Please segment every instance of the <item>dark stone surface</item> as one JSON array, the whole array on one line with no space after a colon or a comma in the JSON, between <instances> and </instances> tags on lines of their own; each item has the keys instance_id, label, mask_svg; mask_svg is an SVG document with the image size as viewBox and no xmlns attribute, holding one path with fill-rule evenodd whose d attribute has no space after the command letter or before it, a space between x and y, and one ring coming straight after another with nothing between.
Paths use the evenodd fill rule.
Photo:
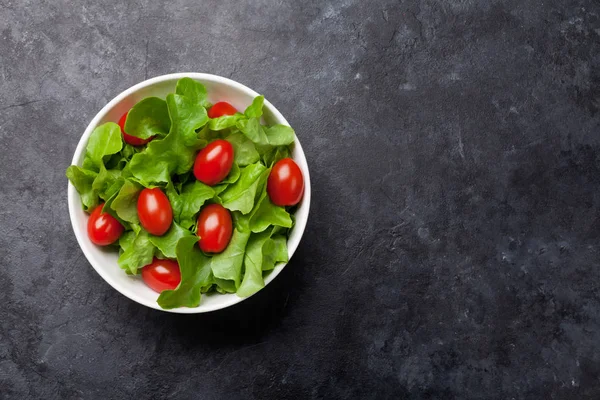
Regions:
<instances>
[{"instance_id":1,"label":"dark stone surface","mask_svg":"<svg viewBox=\"0 0 600 400\"><path fill-rule=\"evenodd\" d=\"M493 1L303 1L299 2L171 1L95 2L0 0L0 245L3 251L0 273L0 398L14 399L200 398L205 399L363 398L368 399L600 399L600 4L597 0ZM67 216L65 168L88 121L110 98L145 78L176 71L209 72L231 77L265 94L294 125L310 163L313 187L312 212L304 240L290 265L267 289L239 306L209 315L179 316L146 309L116 292L91 268L77 245Z\"/></svg>"}]
</instances>

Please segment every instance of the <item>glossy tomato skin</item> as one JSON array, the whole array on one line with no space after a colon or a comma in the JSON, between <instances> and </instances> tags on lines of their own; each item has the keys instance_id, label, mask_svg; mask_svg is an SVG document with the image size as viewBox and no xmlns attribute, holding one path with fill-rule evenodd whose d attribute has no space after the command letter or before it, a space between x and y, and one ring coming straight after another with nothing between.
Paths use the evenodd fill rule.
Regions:
<instances>
[{"instance_id":1,"label":"glossy tomato skin","mask_svg":"<svg viewBox=\"0 0 600 400\"><path fill-rule=\"evenodd\" d=\"M200 238L199 243L200 249L208 253L221 253L228 245L232 235L232 220L229 211L219 204L209 204L202 209L198 217L198 228L197 233Z\"/></svg>"},{"instance_id":2,"label":"glossy tomato skin","mask_svg":"<svg viewBox=\"0 0 600 400\"><path fill-rule=\"evenodd\" d=\"M161 236L168 231L173 219L172 208L167 197L160 188L145 188L140 194L137 203L137 210L141 225L151 234L157 236Z\"/></svg>"},{"instance_id":3,"label":"glossy tomato skin","mask_svg":"<svg viewBox=\"0 0 600 400\"><path fill-rule=\"evenodd\" d=\"M295 205L301 200L304 190L304 184L302 172L296 163L290 158L286 158L277 162L273 167L267 182L267 191L271 200L275 205L282 206L291 206Z\"/></svg>"},{"instance_id":4,"label":"glossy tomato skin","mask_svg":"<svg viewBox=\"0 0 600 400\"><path fill-rule=\"evenodd\" d=\"M151 141L154 137L149 138L147 139L143 139L130 135L126 134L124 128L125 124L128 113L127 111L120 119L118 123L121 129L124 141L129 144L135 146L140 146L146 144Z\"/></svg>"},{"instance_id":5,"label":"glossy tomato skin","mask_svg":"<svg viewBox=\"0 0 600 400\"><path fill-rule=\"evenodd\" d=\"M152 263L142 268L141 271L142 278L147 285L153 290L159 293L165 290L175 290L181 281L181 275L178 263L174 260L154 258Z\"/></svg>"},{"instance_id":6,"label":"glossy tomato skin","mask_svg":"<svg viewBox=\"0 0 600 400\"><path fill-rule=\"evenodd\" d=\"M217 102L209 109L207 113L209 118L216 118L220 117L224 115L234 115L237 111L237 109L227 102Z\"/></svg>"},{"instance_id":7,"label":"glossy tomato skin","mask_svg":"<svg viewBox=\"0 0 600 400\"><path fill-rule=\"evenodd\" d=\"M196 179L210 186L212 186L223 180L230 173L234 158L234 151L232 146L227 140L219 139L210 143L199 152L196 158L194 165L193 172Z\"/></svg>"},{"instance_id":8,"label":"glossy tomato skin","mask_svg":"<svg viewBox=\"0 0 600 400\"><path fill-rule=\"evenodd\" d=\"M105 204L101 204L95 208L88 219L87 228L89 238L94 244L102 246L110 245L118 240L125 228L114 217L107 213L102 213L102 209Z\"/></svg>"}]
</instances>

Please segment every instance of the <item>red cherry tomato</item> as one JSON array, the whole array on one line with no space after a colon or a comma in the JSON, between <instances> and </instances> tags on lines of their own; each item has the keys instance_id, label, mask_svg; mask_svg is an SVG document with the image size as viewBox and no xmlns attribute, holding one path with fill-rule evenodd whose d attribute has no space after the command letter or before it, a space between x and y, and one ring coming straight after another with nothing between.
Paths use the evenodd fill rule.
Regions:
<instances>
[{"instance_id":1,"label":"red cherry tomato","mask_svg":"<svg viewBox=\"0 0 600 400\"><path fill-rule=\"evenodd\" d=\"M147 285L153 290L159 293L165 290L175 290L181 281L181 275L179 266L177 262L173 260L163 259L164 260L154 258L152 263L142 268L141 271L142 278Z\"/></svg>"},{"instance_id":2,"label":"red cherry tomato","mask_svg":"<svg viewBox=\"0 0 600 400\"><path fill-rule=\"evenodd\" d=\"M282 206L291 206L295 205L301 200L304 190L304 184L302 172L296 163L290 158L286 158L277 162L273 167L268 178L267 187L267 191L271 200L275 205Z\"/></svg>"},{"instance_id":3,"label":"red cherry tomato","mask_svg":"<svg viewBox=\"0 0 600 400\"><path fill-rule=\"evenodd\" d=\"M227 102L217 102L209 109L207 114L209 118L217 118L224 115L234 115L237 111L232 105Z\"/></svg>"},{"instance_id":4,"label":"red cherry tomato","mask_svg":"<svg viewBox=\"0 0 600 400\"><path fill-rule=\"evenodd\" d=\"M124 228L114 217L107 213L102 213L102 209L105 204L101 204L95 208L88 219L87 228L89 238L95 245L105 246L113 243L118 240L124 230Z\"/></svg>"},{"instance_id":5,"label":"red cherry tomato","mask_svg":"<svg viewBox=\"0 0 600 400\"><path fill-rule=\"evenodd\" d=\"M198 226L197 233L200 238L199 242L199 246L204 252L211 253L221 253L228 245L232 235L232 220L229 211L219 204L211 204L203 207L198 217Z\"/></svg>"},{"instance_id":6,"label":"red cherry tomato","mask_svg":"<svg viewBox=\"0 0 600 400\"><path fill-rule=\"evenodd\" d=\"M198 153L194 165L193 172L196 179L210 186L212 186L223 180L229 173L233 164L234 152L232 145L227 140L219 139L210 143Z\"/></svg>"},{"instance_id":7,"label":"red cherry tomato","mask_svg":"<svg viewBox=\"0 0 600 400\"><path fill-rule=\"evenodd\" d=\"M145 144L151 141L154 137L151 137L147 139L143 139L127 134L124 129L125 124L128 113L127 111L120 119L118 123L121 129L125 142L131 145L136 146L140 146Z\"/></svg>"},{"instance_id":8,"label":"red cherry tomato","mask_svg":"<svg viewBox=\"0 0 600 400\"><path fill-rule=\"evenodd\" d=\"M138 216L141 224L150 234L157 236L163 235L170 227L173 218L171 205L166 195L162 192L160 188L155 188L151 189L145 188L140 194L137 203Z\"/></svg>"}]
</instances>

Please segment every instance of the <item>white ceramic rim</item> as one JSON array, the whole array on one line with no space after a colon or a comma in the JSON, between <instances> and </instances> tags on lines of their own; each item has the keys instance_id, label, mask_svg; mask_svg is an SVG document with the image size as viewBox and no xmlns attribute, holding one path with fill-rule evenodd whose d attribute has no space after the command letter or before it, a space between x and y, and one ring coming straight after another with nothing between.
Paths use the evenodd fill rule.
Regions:
<instances>
[{"instance_id":1,"label":"white ceramic rim","mask_svg":"<svg viewBox=\"0 0 600 400\"><path fill-rule=\"evenodd\" d=\"M209 312L229 307L250 297L241 298L235 295L230 296L226 302L203 307L202 302L199 307L191 308L182 307L173 309L162 309L155 301L151 302L129 291L121 290L119 283L103 270L102 266L97 263L95 259L89 257L86 251L87 242L83 239L83 233L76 226L75 209L81 207L80 198L74 186L69 181L68 186L68 205L72 227L80 247L88 261L96 271L109 285L122 294L132 300L147 307L166 312L186 314L191 314ZM86 148L89 137L98 124L110 110L128 96L143 88L160 82L179 79L187 77L201 81L208 81L233 87L253 97L259 96L257 92L240 83L230 79L212 74L191 72L187 73L176 73L158 76L144 81L133 86L119 94L103 107L99 113L94 117L85 130L77 146L71 163L77 165ZM291 235L288 241L288 254L290 259L295 252L303 235L307 223L311 198L311 186L308 165L301 145L296 135L294 144L297 153L294 157L303 173L305 189L302 201L303 205L302 212L297 211L295 215L296 219L294 229L299 234ZM264 105L280 123L290 125L283 115L265 98ZM281 263L265 278L265 287L281 272L287 263Z\"/></svg>"}]
</instances>

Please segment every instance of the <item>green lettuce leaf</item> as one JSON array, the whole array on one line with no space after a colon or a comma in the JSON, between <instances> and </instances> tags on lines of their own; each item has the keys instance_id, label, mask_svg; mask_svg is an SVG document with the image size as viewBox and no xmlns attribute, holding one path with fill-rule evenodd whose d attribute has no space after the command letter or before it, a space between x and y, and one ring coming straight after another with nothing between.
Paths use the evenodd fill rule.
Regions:
<instances>
[{"instance_id":1,"label":"green lettuce leaf","mask_svg":"<svg viewBox=\"0 0 600 400\"><path fill-rule=\"evenodd\" d=\"M92 186L93 190L105 201L107 200L117 192L118 192L123 183L121 176L121 171L117 169L111 169L107 170L102 162L100 164L99 173Z\"/></svg>"},{"instance_id":2,"label":"green lettuce leaf","mask_svg":"<svg viewBox=\"0 0 600 400\"><path fill-rule=\"evenodd\" d=\"M194 80L190 78L183 78L178 81L176 87L176 94L188 97L188 98L194 102L194 104L199 105L205 108L209 108L211 105L207 98L207 91L204 85L199 82Z\"/></svg>"},{"instance_id":3,"label":"green lettuce leaf","mask_svg":"<svg viewBox=\"0 0 600 400\"><path fill-rule=\"evenodd\" d=\"M180 191L184 184L193 182L196 180L192 170L191 170L186 173L177 176L177 178L179 182L180 187L178 189Z\"/></svg>"},{"instance_id":4,"label":"green lettuce leaf","mask_svg":"<svg viewBox=\"0 0 600 400\"><path fill-rule=\"evenodd\" d=\"M215 195L213 198L214 201L222 205L222 200L217 196L222 192L232 183L236 182L239 178L241 174L240 169L236 163L234 162L231 170L228 176L221 182L217 185L213 186L212 187L214 191Z\"/></svg>"},{"instance_id":5,"label":"green lettuce leaf","mask_svg":"<svg viewBox=\"0 0 600 400\"><path fill-rule=\"evenodd\" d=\"M243 167L257 162L261 158L253 142L246 136L239 132L234 132L225 138L232 146L234 150L234 162Z\"/></svg>"},{"instance_id":6,"label":"green lettuce leaf","mask_svg":"<svg viewBox=\"0 0 600 400\"><path fill-rule=\"evenodd\" d=\"M122 150L119 152L109 156L104 157L103 159L103 163L107 170L108 169L118 169L118 170L122 169L123 162L122 161L123 159L122 154Z\"/></svg>"},{"instance_id":7,"label":"green lettuce leaf","mask_svg":"<svg viewBox=\"0 0 600 400\"><path fill-rule=\"evenodd\" d=\"M229 185L220 195L224 207L232 211L239 211L243 214L247 214L253 209L256 196L257 190L260 185L266 178L264 174L267 168L259 163L254 163L242 169L240 177L235 183Z\"/></svg>"},{"instance_id":8,"label":"green lettuce leaf","mask_svg":"<svg viewBox=\"0 0 600 400\"><path fill-rule=\"evenodd\" d=\"M141 229L137 234L133 231L127 232L120 237L119 244L123 251L120 255L118 261L119 267L128 273L133 275L137 274L139 269L151 263L154 255L155 249L154 245L150 241L149 235L145 230Z\"/></svg>"},{"instance_id":9,"label":"green lettuce leaf","mask_svg":"<svg viewBox=\"0 0 600 400\"><path fill-rule=\"evenodd\" d=\"M171 123L169 116L168 108L165 100L155 97L148 97L139 102L129 111L124 128L126 133L139 138L146 139L156 136L164 136L169 132Z\"/></svg>"},{"instance_id":10,"label":"green lettuce leaf","mask_svg":"<svg viewBox=\"0 0 600 400\"><path fill-rule=\"evenodd\" d=\"M255 143L261 145L268 145L268 139L260 122L258 118L250 118L248 119L243 119L238 121L236 125L239 130L243 133L251 140Z\"/></svg>"},{"instance_id":11,"label":"green lettuce leaf","mask_svg":"<svg viewBox=\"0 0 600 400\"><path fill-rule=\"evenodd\" d=\"M141 151L141 147L132 146L132 145L125 143L124 144L123 148L121 151L122 158L127 162L130 160L133 155Z\"/></svg>"},{"instance_id":12,"label":"green lettuce leaf","mask_svg":"<svg viewBox=\"0 0 600 400\"><path fill-rule=\"evenodd\" d=\"M223 132L212 130L209 128L210 120L203 128L198 131L198 138L203 140L207 142L208 143L214 140L221 138L221 135Z\"/></svg>"},{"instance_id":13,"label":"green lettuce leaf","mask_svg":"<svg viewBox=\"0 0 600 400\"><path fill-rule=\"evenodd\" d=\"M111 208L112 204L112 203L117 196L118 195L118 191L111 196L111 197L106 200L102 209L102 213L107 213L114 217L124 227L126 231L131 230L133 225L119 217L115 211ZM138 231L137 229L136 232Z\"/></svg>"},{"instance_id":14,"label":"green lettuce leaf","mask_svg":"<svg viewBox=\"0 0 600 400\"><path fill-rule=\"evenodd\" d=\"M263 110L264 96L261 95L254 98L252 104L248 107L246 109L244 113L248 118L260 118L263 114Z\"/></svg>"},{"instance_id":15,"label":"green lettuce leaf","mask_svg":"<svg viewBox=\"0 0 600 400\"><path fill-rule=\"evenodd\" d=\"M288 262L287 242L287 238L281 235L277 235L279 236L272 237L266 240L263 246L263 255L262 270L265 271L273 269L275 265L279 262Z\"/></svg>"},{"instance_id":16,"label":"green lettuce leaf","mask_svg":"<svg viewBox=\"0 0 600 400\"><path fill-rule=\"evenodd\" d=\"M242 232L250 232L249 223L249 217L244 215L240 212L239 211L235 211L230 214L232 214L233 224L234 228Z\"/></svg>"},{"instance_id":17,"label":"green lettuce leaf","mask_svg":"<svg viewBox=\"0 0 600 400\"><path fill-rule=\"evenodd\" d=\"M244 114L237 113L233 115L224 115L220 117L216 118L210 120L208 124L209 129L214 131L218 131L235 126L240 119L245 118Z\"/></svg>"},{"instance_id":18,"label":"green lettuce leaf","mask_svg":"<svg viewBox=\"0 0 600 400\"><path fill-rule=\"evenodd\" d=\"M111 209L115 211L119 218L130 223L139 224L139 220L137 212L137 200L142 188L140 184L127 179L120 189L118 194L110 204Z\"/></svg>"},{"instance_id":19,"label":"green lettuce leaf","mask_svg":"<svg viewBox=\"0 0 600 400\"><path fill-rule=\"evenodd\" d=\"M227 247L222 253L216 254L211 258L211 269L213 274L216 278L233 281L236 288L240 286L242 267L246 245L250 236L250 232L244 232L234 229L231 239Z\"/></svg>"},{"instance_id":20,"label":"green lettuce leaf","mask_svg":"<svg viewBox=\"0 0 600 400\"><path fill-rule=\"evenodd\" d=\"M218 292L223 294L228 293L235 293L237 289L234 281L217 278L215 276L214 281L214 282L217 286L217 290Z\"/></svg>"},{"instance_id":21,"label":"green lettuce leaf","mask_svg":"<svg viewBox=\"0 0 600 400\"><path fill-rule=\"evenodd\" d=\"M167 194L171 202L174 218L184 228L189 229L195 222L195 216L200 210L204 203L215 195L214 189L198 181L194 181L183 186L181 194L177 194L167 190Z\"/></svg>"},{"instance_id":22,"label":"green lettuce leaf","mask_svg":"<svg viewBox=\"0 0 600 400\"><path fill-rule=\"evenodd\" d=\"M121 254L126 250L132 248L133 245L135 241L137 235L136 232L132 231L126 231L128 232L123 233L119 239L119 245L121 249Z\"/></svg>"},{"instance_id":23,"label":"green lettuce leaf","mask_svg":"<svg viewBox=\"0 0 600 400\"><path fill-rule=\"evenodd\" d=\"M171 119L171 129L168 135L162 140L154 140L148 144L146 150L133 156L129 164L132 174L137 178L145 182L168 182L172 174L183 174L191 168L195 159L196 151L207 143L203 140L198 139L195 130L203 126L208 120L205 108L184 96L169 94L166 101Z\"/></svg>"},{"instance_id":24,"label":"green lettuce leaf","mask_svg":"<svg viewBox=\"0 0 600 400\"><path fill-rule=\"evenodd\" d=\"M269 197L266 188L265 184L256 207L252 212L249 221L250 230L255 233L263 231L272 225L290 228L292 227L292 220L289 214L284 207L277 206L272 203Z\"/></svg>"},{"instance_id":25,"label":"green lettuce leaf","mask_svg":"<svg viewBox=\"0 0 600 400\"><path fill-rule=\"evenodd\" d=\"M273 146L285 146L289 145L294 142L295 136L294 130L290 127L285 125L278 124L265 129L265 135L266 133L268 143Z\"/></svg>"},{"instance_id":26,"label":"green lettuce leaf","mask_svg":"<svg viewBox=\"0 0 600 400\"><path fill-rule=\"evenodd\" d=\"M196 130L202 127L207 123L209 119L205 108L195 103L189 97L169 94L166 99L172 124L172 131L177 132L179 137L183 139L183 143L189 146L194 146L198 141L198 137ZM181 174L187 171L188 167L185 171L175 173Z\"/></svg>"},{"instance_id":27,"label":"green lettuce leaf","mask_svg":"<svg viewBox=\"0 0 600 400\"><path fill-rule=\"evenodd\" d=\"M166 290L161 293L158 299L158 303L162 308L169 309L179 307L197 307L200 303L202 288L211 285L212 277L209 257L203 254L196 244L199 238L195 236L187 236L180 239L176 247L177 260L181 271L181 282L175 290Z\"/></svg>"},{"instance_id":28,"label":"green lettuce leaf","mask_svg":"<svg viewBox=\"0 0 600 400\"><path fill-rule=\"evenodd\" d=\"M234 183L240 178L241 172L241 171L238 165L234 162L230 171L228 175L224 180L219 183L222 184L229 184Z\"/></svg>"},{"instance_id":29,"label":"green lettuce leaf","mask_svg":"<svg viewBox=\"0 0 600 400\"><path fill-rule=\"evenodd\" d=\"M290 157L290 149L286 146L278 146L273 148L269 151L263 154L262 158L265 165L271 167L278 161L284 158Z\"/></svg>"},{"instance_id":30,"label":"green lettuce leaf","mask_svg":"<svg viewBox=\"0 0 600 400\"><path fill-rule=\"evenodd\" d=\"M123 146L121 131L119 125L113 122L108 122L97 127L92 133L88 141L87 148L87 154L92 162L98 167L103 161L104 156L115 154L121 150Z\"/></svg>"},{"instance_id":31,"label":"green lettuce leaf","mask_svg":"<svg viewBox=\"0 0 600 400\"><path fill-rule=\"evenodd\" d=\"M257 234L252 234L248 241L246 248L246 252L244 256L244 276L241 284L236 293L240 297L247 297L255 293L259 290L264 287L264 282L262 273L263 255L263 247L265 243L270 237L270 231L265 231Z\"/></svg>"},{"instance_id":32,"label":"green lettuce leaf","mask_svg":"<svg viewBox=\"0 0 600 400\"><path fill-rule=\"evenodd\" d=\"M98 167L86 152L83 163L82 164L82 168L90 171L97 172L95 173L99 172L99 168Z\"/></svg>"},{"instance_id":33,"label":"green lettuce leaf","mask_svg":"<svg viewBox=\"0 0 600 400\"><path fill-rule=\"evenodd\" d=\"M77 191L80 195L82 204L85 211L92 211L99 203L97 192L93 188L94 181L98 175L96 172L85 169L75 165L70 165L66 171L66 175Z\"/></svg>"},{"instance_id":34,"label":"green lettuce leaf","mask_svg":"<svg viewBox=\"0 0 600 400\"><path fill-rule=\"evenodd\" d=\"M164 256L168 258L176 258L176 248L177 244L181 238L188 236L192 236L192 233L188 230L181 227L177 223L173 222L170 228L163 236L159 236L149 235L149 239L152 244L161 251Z\"/></svg>"}]
</instances>

